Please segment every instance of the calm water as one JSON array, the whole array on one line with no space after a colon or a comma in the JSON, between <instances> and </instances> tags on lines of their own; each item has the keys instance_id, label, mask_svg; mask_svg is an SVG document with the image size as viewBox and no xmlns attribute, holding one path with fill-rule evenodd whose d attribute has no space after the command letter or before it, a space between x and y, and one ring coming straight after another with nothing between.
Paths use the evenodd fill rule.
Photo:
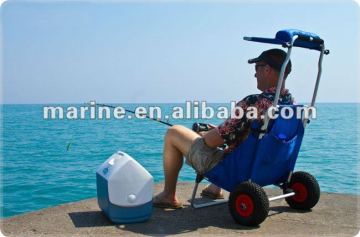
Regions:
<instances>
[{"instance_id":1,"label":"calm water","mask_svg":"<svg viewBox=\"0 0 360 237\"><path fill-rule=\"evenodd\" d=\"M153 121L145 120L71 120L43 120L42 115L42 105L4 105L2 109L3 121L3 131L1 152L2 184L3 211L2 216L7 217L68 202L75 201L96 196L95 172L98 166L117 150L125 151L132 156L148 170L154 177L156 182L163 181L162 162L162 143L167 126ZM313 121L307 128L302 147L295 169L307 171L315 175L320 184L322 191L330 192L360 194L358 182L359 134L359 104L319 104L318 109L318 119ZM179 180L184 181L193 181L195 177L194 171L184 164ZM172 121L190 127L194 120L178 120ZM219 124L221 120L206 121ZM169 109L171 105L163 105L164 109ZM134 105L127 105L130 109Z\"/></svg>"}]
</instances>

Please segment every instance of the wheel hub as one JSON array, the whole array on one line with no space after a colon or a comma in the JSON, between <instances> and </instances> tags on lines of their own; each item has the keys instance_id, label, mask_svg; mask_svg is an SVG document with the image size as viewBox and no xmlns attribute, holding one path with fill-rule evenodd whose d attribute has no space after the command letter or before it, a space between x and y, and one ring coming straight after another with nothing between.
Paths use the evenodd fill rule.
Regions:
<instances>
[{"instance_id":1,"label":"wheel hub","mask_svg":"<svg viewBox=\"0 0 360 237\"><path fill-rule=\"evenodd\" d=\"M254 207L253 201L251 197L249 195L245 194L240 194L236 199L236 210L239 215L245 217L252 215Z\"/></svg>"},{"instance_id":2,"label":"wheel hub","mask_svg":"<svg viewBox=\"0 0 360 237\"><path fill-rule=\"evenodd\" d=\"M297 182L299 183L295 183L290 187L295 191L295 195L293 196L293 200L295 200L297 202L303 202L307 199L308 193L306 188L304 184Z\"/></svg>"}]
</instances>

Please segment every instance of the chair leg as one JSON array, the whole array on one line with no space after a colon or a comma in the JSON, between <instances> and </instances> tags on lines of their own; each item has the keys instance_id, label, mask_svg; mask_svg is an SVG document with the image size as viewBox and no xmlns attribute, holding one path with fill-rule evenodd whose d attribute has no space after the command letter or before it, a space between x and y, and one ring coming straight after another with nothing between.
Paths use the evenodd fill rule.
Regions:
<instances>
[{"instance_id":1,"label":"chair leg","mask_svg":"<svg viewBox=\"0 0 360 237\"><path fill-rule=\"evenodd\" d=\"M191 201L191 205L194 209L195 207L194 202L195 198L199 183L203 180L204 176L203 175L197 174L195 182L195 184L192 194Z\"/></svg>"},{"instance_id":2,"label":"chair leg","mask_svg":"<svg viewBox=\"0 0 360 237\"><path fill-rule=\"evenodd\" d=\"M202 175L197 174L194 188L192 193L191 202L190 200L191 206L191 207L195 209L212 206L222 204L228 202L228 200L214 200L204 203L200 204L196 204L194 203L199 183L203 180L204 176Z\"/></svg>"}]
</instances>

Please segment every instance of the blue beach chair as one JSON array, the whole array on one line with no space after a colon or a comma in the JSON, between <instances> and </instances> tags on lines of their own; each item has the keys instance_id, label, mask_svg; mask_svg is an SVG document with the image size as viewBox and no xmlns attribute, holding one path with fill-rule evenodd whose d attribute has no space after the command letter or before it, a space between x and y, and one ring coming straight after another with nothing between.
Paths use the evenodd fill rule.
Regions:
<instances>
[{"instance_id":1,"label":"blue beach chair","mask_svg":"<svg viewBox=\"0 0 360 237\"><path fill-rule=\"evenodd\" d=\"M286 66L290 59L291 50L295 46L320 51L320 55L318 63L318 72L310 109L314 106L321 76L323 55L330 53L325 48L323 40L315 34L297 30L280 30L276 35L274 39L254 37L244 37L244 40L281 45L287 49L287 56L281 68L272 109L278 113L273 115L283 115L271 120L269 116L265 116L264 123L261 127L255 121L251 126L251 132L247 139L213 168L203 175L198 174L196 180L191 200L192 207L199 208L228 202L230 212L235 221L243 225L258 225L266 219L269 211L269 201L285 198L290 207L305 210L310 209L316 205L320 196L320 190L317 180L307 172L293 172L300 148L305 128L309 120L309 114L306 116L308 106L302 105L278 105L279 96ZM198 204L194 202L198 185L204 178L231 193L229 200L215 201L208 203ZM275 185L283 189L283 195L268 198L262 186Z\"/></svg>"}]
</instances>

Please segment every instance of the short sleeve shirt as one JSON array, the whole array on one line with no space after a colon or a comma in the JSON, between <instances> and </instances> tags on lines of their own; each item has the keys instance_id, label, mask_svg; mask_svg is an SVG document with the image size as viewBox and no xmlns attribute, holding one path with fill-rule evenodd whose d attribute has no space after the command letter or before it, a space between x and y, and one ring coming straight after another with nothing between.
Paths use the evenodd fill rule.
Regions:
<instances>
[{"instance_id":1,"label":"short sleeve shirt","mask_svg":"<svg viewBox=\"0 0 360 237\"><path fill-rule=\"evenodd\" d=\"M260 94L256 94L250 95L246 97L242 100L237 103L236 106L241 108L244 112L243 118L229 118L216 128L221 137L223 138L227 147L225 150L225 153L231 152L234 148L247 138L248 134L249 135L251 123L254 120L246 118L246 112L249 107L255 107L257 110L257 119L260 125L264 124L263 123L262 115L264 115L267 110L272 104L275 97L276 88L272 87L264 91ZM279 104L285 105L289 105L294 103L294 99L287 89L283 88L280 93ZM240 114L236 113L237 117Z\"/></svg>"}]
</instances>

